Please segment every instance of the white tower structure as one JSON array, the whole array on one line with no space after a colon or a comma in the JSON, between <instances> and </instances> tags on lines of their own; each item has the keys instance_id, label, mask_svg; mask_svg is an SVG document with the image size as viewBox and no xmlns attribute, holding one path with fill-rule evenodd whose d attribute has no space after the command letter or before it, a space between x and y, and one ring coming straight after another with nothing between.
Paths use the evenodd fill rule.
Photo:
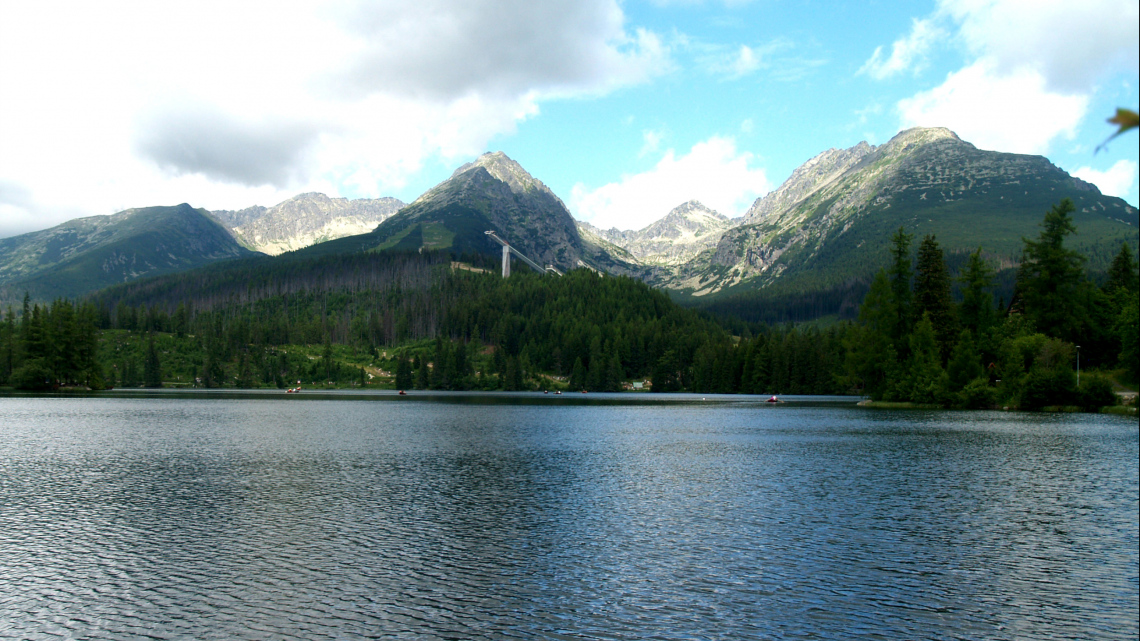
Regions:
<instances>
[{"instance_id":1,"label":"white tower structure","mask_svg":"<svg viewBox=\"0 0 1140 641\"><path fill-rule=\"evenodd\" d=\"M510 276L510 261L511 249L509 245L505 244L502 247L502 277L506 278Z\"/></svg>"}]
</instances>

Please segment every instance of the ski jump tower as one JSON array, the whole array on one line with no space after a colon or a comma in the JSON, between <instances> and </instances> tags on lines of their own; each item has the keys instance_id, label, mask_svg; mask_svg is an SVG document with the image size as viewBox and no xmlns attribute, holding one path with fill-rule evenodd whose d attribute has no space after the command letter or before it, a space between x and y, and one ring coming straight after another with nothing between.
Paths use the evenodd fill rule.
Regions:
<instances>
[{"instance_id":1,"label":"ski jump tower","mask_svg":"<svg viewBox=\"0 0 1140 641\"><path fill-rule=\"evenodd\" d=\"M551 273L560 276L564 274L552 265L548 265L545 269L517 250L504 240L497 236L493 230L489 230L484 233L490 238L502 246L502 277L507 278L510 274L510 257L512 253L529 266L536 271L540 273Z\"/></svg>"}]
</instances>

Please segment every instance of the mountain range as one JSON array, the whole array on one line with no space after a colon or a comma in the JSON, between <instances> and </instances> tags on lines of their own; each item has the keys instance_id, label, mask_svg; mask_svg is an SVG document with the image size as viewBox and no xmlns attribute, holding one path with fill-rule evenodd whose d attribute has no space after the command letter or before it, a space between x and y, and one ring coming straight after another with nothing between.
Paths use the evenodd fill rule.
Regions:
<instances>
[{"instance_id":1,"label":"mountain range","mask_svg":"<svg viewBox=\"0 0 1140 641\"><path fill-rule=\"evenodd\" d=\"M240 244L251 250L274 255L342 237L366 233L400 210L406 204L396 198L360 199L331 198L321 193L304 193L271 207L255 206L236 211L216 210L211 212L216 219L226 227Z\"/></svg>"},{"instance_id":2,"label":"mountain range","mask_svg":"<svg viewBox=\"0 0 1140 641\"><path fill-rule=\"evenodd\" d=\"M1138 210L1057 168L1044 157L980 150L945 128L918 128L903 131L880 147L862 143L847 149L830 149L805 162L779 188L756 201L742 219L733 220L694 201L683 203L643 230L599 229L573 218L563 202L547 186L501 152L485 154L407 205L393 198L350 200L305 193L274 206L210 212L185 205L130 210L109 216L80 219L47 230L0 240L0 293L10 300L27 289L35 297L76 296L116 282L188 269L216 261L263 254L324 255L350 252L448 250L455 256L478 254L498 255L500 248L485 232L490 231L536 263L563 271L584 265L613 274L632 276L673 292L679 300L756 320L785 320L852 312L875 271L886 262L890 234L901 226L917 237L934 233L952 262L980 246L1000 269L1015 266L1024 237L1035 237L1044 212L1064 197L1077 203L1075 247L1090 257L1089 268L1102 270L1123 241L1137 248Z\"/></svg>"},{"instance_id":3,"label":"mountain range","mask_svg":"<svg viewBox=\"0 0 1140 641\"><path fill-rule=\"evenodd\" d=\"M181 204L173 207L151 207L127 210L111 215L75 219L49 229L0 239L0 302L12 303L27 293L36 300L49 300L59 297L76 297L110 285L149 276L188 270L217 261L257 255L241 245L208 211Z\"/></svg>"}]
</instances>

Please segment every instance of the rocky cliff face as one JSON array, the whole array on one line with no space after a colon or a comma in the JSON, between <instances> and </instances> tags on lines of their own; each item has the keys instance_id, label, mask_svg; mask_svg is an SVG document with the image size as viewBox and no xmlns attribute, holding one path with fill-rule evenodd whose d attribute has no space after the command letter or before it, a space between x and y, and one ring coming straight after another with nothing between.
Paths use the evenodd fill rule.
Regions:
<instances>
[{"instance_id":1,"label":"rocky cliff face","mask_svg":"<svg viewBox=\"0 0 1140 641\"><path fill-rule=\"evenodd\" d=\"M236 211L217 211L211 212L234 236L246 248L274 255L334 239L368 232L402 208L404 203L395 198L361 199L330 198L321 193L304 193L269 208L256 206Z\"/></svg>"},{"instance_id":2,"label":"rocky cliff face","mask_svg":"<svg viewBox=\"0 0 1140 641\"><path fill-rule=\"evenodd\" d=\"M491 230L538 264L555 266L563 271L577 267L579 259L609 271L628 273L633 266L614 256L600 243L589 238L583 239L574 220L562 201L547 187L502 152L486 153L475 161L461 167L446 181L434 187L375 230L382 248L391 247L438 249L450 248L455 251L498 252L498 247L483 232Z\"/></svg>"},{"instance_id":3,"label":"rocky cliff face","mask_svg":"<svg viewBox=\"0 0 1140 641\"><path fill-rule=\"evenodd\" d=\"M1136 210L1119 199L1102 196L1094 187L1070 176L1042 157L979 150L945 128L916 128L901 132L884 145L873 147L863 143L846 150L829 150L802 165L780 188L755 202L740 226L726 231L715 247L682 266L666 285L703 295L746 284L749 288L762 288L794 273L812 271L822 278L862 278L877 264L892 231L902 225L912 234L934 233L947 251L964 251L984 244L988 250L1013 255L1019 251L1022 236L1033 236L1044 212L1063 197L1071 197L1088 217L1076 220L1086 240L1127 231L1113 224L1135 225Z\"/></svg>"},{"instance_id":4,"label":"rocky cliff face","mask_svg":"<svg viewBox=\"0 0 1140 641\"><path fill-rule=\"evenodd\" d=\"M640 230L632 231L621 231L615 228L608 230L600 230L580 221L579 228L615 246L625 250L641 264L662 267L678 266L690 260L700 253L715 246L724 232L734 226L735 222L696 201L688 201L670 211L665 217Z\"/></svg>"}]
</instances>

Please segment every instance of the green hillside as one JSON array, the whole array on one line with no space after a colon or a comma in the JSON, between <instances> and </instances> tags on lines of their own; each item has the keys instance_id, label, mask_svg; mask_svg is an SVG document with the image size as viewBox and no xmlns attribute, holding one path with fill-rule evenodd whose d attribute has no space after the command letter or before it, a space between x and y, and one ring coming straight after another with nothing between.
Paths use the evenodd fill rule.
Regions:
<instances>
[{"instance_id":1,"label":"green hillside","mask_svg":"<svg viewBox=\"0 0 1140 641\"><path fill-rule=\"evenodd\" d=\"M73 220L51 229L0 240L0 300L11 303L22 298L26 291L36 300L80 296L108 286L148 276L187 270L217 261L257 255L238 244L226 230L203 210L183 204L172 207L152 207L125 211L114 215Z\"/></svg>"}]
</instances>

